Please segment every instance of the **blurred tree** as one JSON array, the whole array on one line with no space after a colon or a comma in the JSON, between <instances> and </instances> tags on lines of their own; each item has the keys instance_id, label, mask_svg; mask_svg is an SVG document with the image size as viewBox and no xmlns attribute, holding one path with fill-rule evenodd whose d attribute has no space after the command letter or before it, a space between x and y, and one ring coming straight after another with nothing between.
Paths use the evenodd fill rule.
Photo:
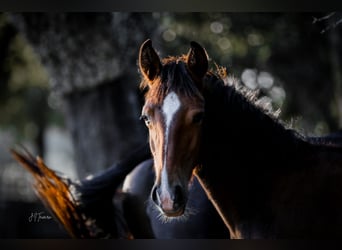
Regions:
<instances>
[{"instance_id":1,"label":"blurred tree","mask_svg":"<svg viewBox=\"0 0 342 250\"><path fill-rule=\"evenodd\" d=\"M80 177L96 172L110 165L138 145L147 139L146 131L139 119L141 103L138 88L139 80L136 63L139 46L147 37L152 38L157 28L156 22L151 14L121 13L89 13L85 14L71 13L56 14L26 13L24 14L11 14L11 20L15 25L25 36L39 56L49 75L52 94L52 100L60 100L61 108L65 115L65 119L71 133L76 155L76 163Z\"/></svg>"},{"instance_id":2,"label":"blurred tree","mask_svg":"<svg viewBox=\"0 0 342 250\"><path fill-rule=\"evenodd\" d=\"M285 112L287 116L291 115L298 115L302 114L306 120L306 125L310 130L315 131L315 125L320 124L324 127L326 127L325 132L337 130L339 127L337 115L334 111L336 110L336 89L334 84L333 75L342 69L332 66L332 50L333 48L329 34L321 34L325 26L313 24L314 17L324 16L327 13L302 13L300 14L283 14L279 17L284 21L279 21L275 20L274 31L275 40L272 46L272 55L269 62L269 66L272 72L277 72L278 77L286 84L286 89L290 93ZM341 31L335 30L331 32L339 32L341 36ZM336 57L341 57L337 52Z\"/></svg>"},{"instance_id":3,"label":"blurred tree","mask_svg":"<svg viewBox=\"0 0 342 250\"><path fill-rule=\"evenodd\" d=\"M47 113L52 111L48 107L46 100L46 96L48 92L47 85L47 78L32 50L22 38L13 25L7 21L6 14L0 14L0 52L1 56L0 67L0 119L1 129L9 130L18 137L28 139L36 144L38 153L43 156L44 150L43 136L47 120Z\"/></svg>"},{"instance_id":4,"label":"blurred tree","mask_svg":"<svg viewBox=\"0 0 342 250\"><path fill-rule=\"evenodd\" d=\"M8 24L4 15L5 14L0 14L0 58L3 60L0 60L0 71L1 69L0 78L0 102L4 101L4 96L6 92L5 90L8 88L8 80L10 75L9 68L6 64L6 60L4 60L8 57L9 49L9 48L16 34L16 31L14 27Z\"/></svg>"}]
</instances>

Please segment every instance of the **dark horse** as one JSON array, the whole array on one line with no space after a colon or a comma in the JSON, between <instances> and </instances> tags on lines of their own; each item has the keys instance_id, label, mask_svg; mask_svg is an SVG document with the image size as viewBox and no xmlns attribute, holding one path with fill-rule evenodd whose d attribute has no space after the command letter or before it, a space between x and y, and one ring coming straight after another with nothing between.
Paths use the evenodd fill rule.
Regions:
<instances>
[{"instance_id":1,"label":"dark horse","mask_svg":"<svg viewBox=\"0 0 342 250\"><path fill-rule=\"evenodd\" d=\"M75 238L126 238L130 239L139 238L226 238L230 234L215 209L205 194L200 184L196 181L190 186L189 197L189 204L191 208L185 220L175 220L166 224L165 218L160 218L159 213L152 205L149 199L155 176L149 146L145 145L133 151L124 159L114 164L106 170L90 178L86 178L80 181L75 181L63 176L48 168L40 157L35 158L28 152L22 153L12 150L13 155L35 178L35 190L44 204L70 235ZM123 188L119 188L123 184Z\"/></svg>"},{"instance_id":2,"label":"dark horse","mask_svg":"<svg viewBox=\"0 0 342 250\"><path fill-rule=\"evenodd\" d=\"M141 114L149 130L149 141L154 160L156 176L155 183L151 193L152 200L164 215L170 217L182 216L185 210L189 193L188 188L189 182L196 176L219 213L229 231L232 238L333 238L342 237L342 147L340 134L326 139L311 138L303 136L282 124L274 115L261 106L247 93L229 83L221 68L214 72L208 70L208 59L206 51L196 42L191 42L191 47L187 55L166 58L161 60L153 48L151 40L147 40L140 48L139 66L143 76L141 87L146 90L145 103Z\"/></svg>"}]
</instances>

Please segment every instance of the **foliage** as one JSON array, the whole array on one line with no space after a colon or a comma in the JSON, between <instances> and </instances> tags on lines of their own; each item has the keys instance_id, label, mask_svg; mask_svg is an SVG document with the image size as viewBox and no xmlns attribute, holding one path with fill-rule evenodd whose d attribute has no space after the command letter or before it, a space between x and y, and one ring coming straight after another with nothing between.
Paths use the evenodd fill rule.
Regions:
<instances>
[{"instance_id":1,"label":"foliage","mask_svg":"<svg viewBox=\"0 0 342 250\"><path fill-rule=\"evenodd\" d=\"M59 121L61 116L55 112L48 106L49 94L48 77L36 54L28 44L21 34L15 32L9 33L5 31L8 29L14 29L11 24L7 21L5 14L1 14L0 19L0 43L3 45L1 49L6 51L5 56L2 58L0 71L2 76L0 83L0 128L8 130L13 134L17 135L18 139L24 137L30 140L36 140L40 129L45 124L47 119ZM9 41L6 45L5 40Z\"/></svg>"}]
</instances>

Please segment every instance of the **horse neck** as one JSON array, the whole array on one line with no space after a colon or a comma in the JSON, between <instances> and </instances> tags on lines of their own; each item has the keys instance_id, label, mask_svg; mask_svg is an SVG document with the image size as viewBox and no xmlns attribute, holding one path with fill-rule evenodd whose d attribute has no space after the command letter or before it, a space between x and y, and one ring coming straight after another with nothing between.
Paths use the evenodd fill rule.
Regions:
<instances>
[{"instance_id":1,"label":"horse neck","mask_svg":"<svg viewBox=\"0 0 342 250\"><path fill-rule=\"evenodd\" d=\"M230 230L231 234L237 237L241 236L241 225L256 218L265 209L264 205L270 194L272 179L272 173L279 173L290 164L284 162L295 153L302 141L294 132L286 129L279 123L250 102L232 87L218 85L204 90L206 109L202 140L201 165L196 172L204 188L215 205Z\"/></svg>"},{"instance_id":2,"label":"horse neck","mask_svg":"<svg viewBox=\"0 0 342 250\"><path fill-rule=\"evenodd\" d=\"M204 151L215 152L215 158L223 157L223 159L230 158L230 160L236 160L241 163L245 160L241 156L254 156L254 161L262 160L265 164L267 159L264 155L279 159L293 152L301 144L302 140L294 131L286 129L283 125L248 100L247 98L230 86L218 85L214 87L205 92L206 110L206 120L204 125L203 138Z\"/></svg>"}]
</instances>

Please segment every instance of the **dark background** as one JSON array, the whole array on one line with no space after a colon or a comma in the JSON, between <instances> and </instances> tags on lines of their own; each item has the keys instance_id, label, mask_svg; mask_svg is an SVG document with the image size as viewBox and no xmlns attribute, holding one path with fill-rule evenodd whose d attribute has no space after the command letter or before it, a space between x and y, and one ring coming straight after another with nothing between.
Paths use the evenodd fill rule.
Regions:
<instances>
[{"instance_id":1,"label":"dark background","mask_svg":"<svg viewBox=\"0 0 342 250\"><path fill-rule=\"evenodd\" d=\"M205 47L211 59L210 65L218 64L227 67L229 74L240 80L246 87L259 90L261 100L272 103L272 108L281 110L280 118L305 135L317 136L338 130L342 125L342 89L341 62L342 14L338 12L292 13L281 12L263 13L227 13L211 12L187 13L167 12L141 13L125 12L103 13L0 13L0 211L0 238L58 238L67 236L52 219L32 224L27 218L34 212L46 211L33 193L30 176L11 159L8 149L19 143L42 156L50 167L64 173L72 178L80 178L99 172L126 155L134 148L147 140L147 131L139 120L142 98L138 85L140 78L137 68L138 49L143 41L150 37L161 56L182 54L187 52L190 40L195 40Z\"/></svg>"}]
</instances>

